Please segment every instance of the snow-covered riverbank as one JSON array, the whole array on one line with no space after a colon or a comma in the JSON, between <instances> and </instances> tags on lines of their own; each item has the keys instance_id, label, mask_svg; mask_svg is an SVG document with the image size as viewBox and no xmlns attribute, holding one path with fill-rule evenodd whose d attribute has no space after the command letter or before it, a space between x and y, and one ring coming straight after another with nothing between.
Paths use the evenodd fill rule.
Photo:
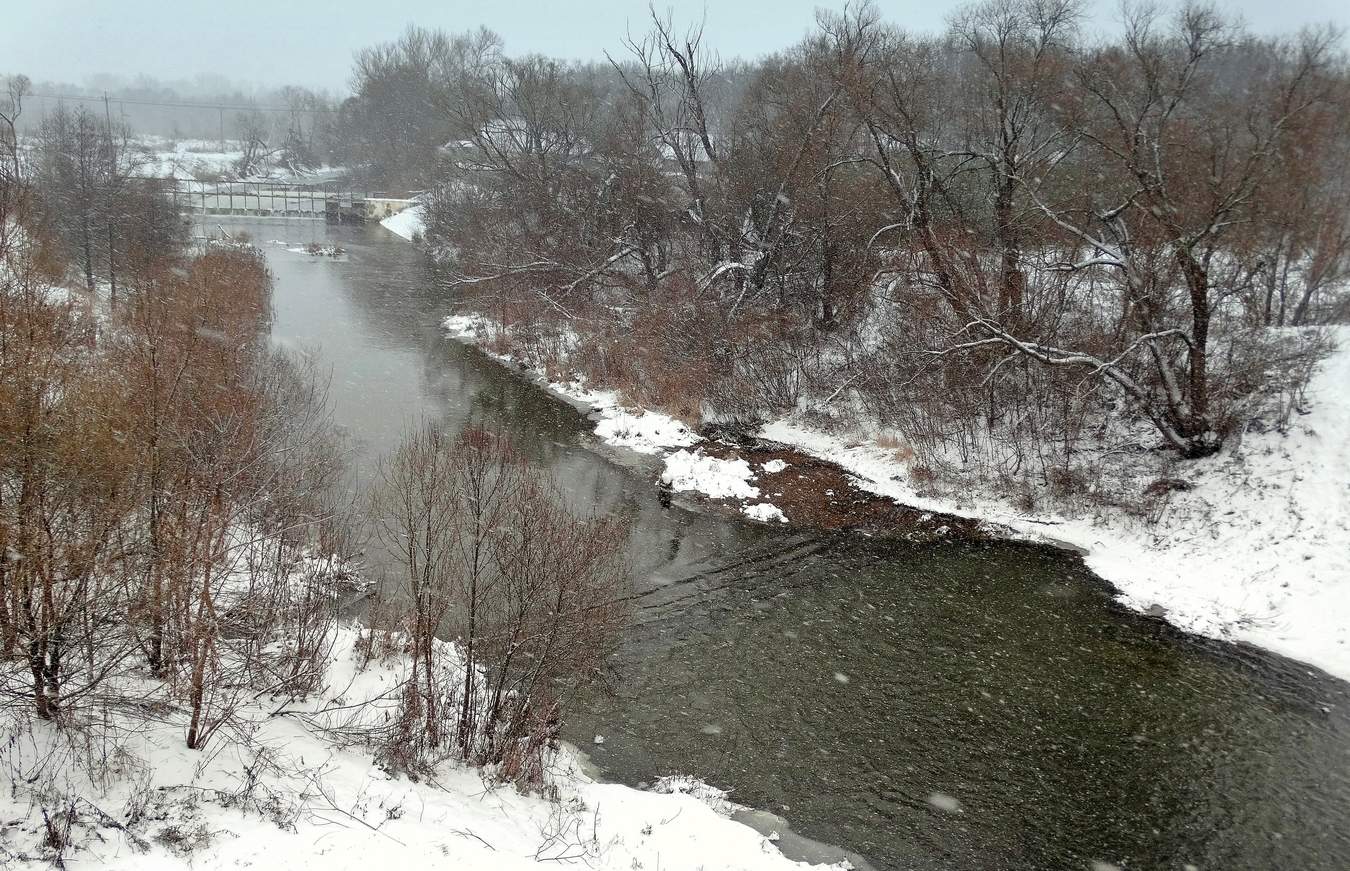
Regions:
<instances>
[{"instance_id":1,"label":"snow-covered riverbank","mask_svg":"<svg viewBox=\"0 0 1350 871\"><path fill-rule=\"evenodd\" d=\"M414 205L382 220L381 225L395 234L408 241L414 241L424 233L423 213L423 205Z\"/></svg>"},{"instance_id":2,"label":"snow-covered riverbank","mask_svg":"<svg viewBox=\"0 0 1350 871\"><path fill-rule=\"evenodd\" d=\"M1118 589L1121 602L1136 610L1160 616L1179 627L1204 636L1258 645L1350 680L1350 328L1336 329L1337 349L1323 362L1308 389L1308 414L1296 417L1288 432L1252 432L1216 456L1183 465L1180 470L1191 489L1172 492L1159 516L1151 524L1121 511L1097 510L1079 515L1022 512L994 491L965 491L960 496L925 497L916 492L907 468L891 451L819 432L787 419L766 426L760 434L838 464L853 474L860 487L916 507L987 520L1033 538L1045 538L1082 549L1088 566Z\"/></svg>"},{"instance_id":3,"label":"snow-covered riverbank","mask_svg":"<svg viewBox=\"0 0 1350 871\"><path fill-rule=\"evenodd\" d=\"M756 435L841 466L857 487L914 508L989 521L1024 537L1079 548L1092 569L1115 586L1123 604L1204 636L1259 645L1350 680L1350 328L1336 329L1337 348L1320 367L1308 391L1308 414L1296 416L1288 432L1250 432L1218 455L1181 466L1188 489L1169 493L1160 514L1150 522L1103 504L1073 515L1061 510L1027 512L991 487L936 495L915 485L909 462L864 433L823 432L793 418L771 422ZM690 430L660 412L623 408L616 393L545 380L554 392L593 407L600 416L595 435L611 444L665 454L664 485L740 501L747 517L768 521L793 520L761 497L754 482L761 471L744 462L703 456ZM483 344L494 326L476 315L447 318L446 329L457 338Z\"/></svg>"},{"instance_id":4,"label":"snow-covered riverbank","mask_svg":"<svg viewBox=\"0 0 1350 871\"><path fill-rule=\"evenodd\" d=\"M106 719L94 728L75 730L34 722L0 747L0 761L19 780L0 797L0 867L52 867L78 869L375 868L379 867L531 869L577 865L592 869L800 869L809 866L784 858L772 837L730 818L739 809L720 791L686 779L656 779L649 791L597 782L584 773L572 750L558 752L548 778L555 795L521 794L513 786L494 784L476 770L448 762L420 782L382 769L362 737L379 731L397 711L409 661L402 654L365 659L358 626L344 626L335 631L322 688L304 700L259 695L202 753L183 746L184 716L155 680L117 687L127 702L107 709Z\"/></svg>"}]
</instances>

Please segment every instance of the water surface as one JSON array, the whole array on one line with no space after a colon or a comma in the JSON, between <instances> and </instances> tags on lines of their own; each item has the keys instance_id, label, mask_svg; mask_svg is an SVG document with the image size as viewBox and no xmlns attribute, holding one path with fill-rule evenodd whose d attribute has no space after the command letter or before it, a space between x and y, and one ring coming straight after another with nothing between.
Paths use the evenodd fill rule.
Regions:
<instances>
[{"instance_id":1,"label":"water surface","mask_svg":"<svg viewBox=\"0 0 1350 871\"><path fill-rule=\"evenodd\" d=\"M915 544L801 534L664 505L653 488L651 463L595 444L584 416L471 349L444 338L438 325L451 303L428 283L416 250L380 228L330 227L310 220L237 223L258 241L337 241L349 254L336 262L265 245L276 280L274 337L286 347L310 350L330 379L335 415L353 436L358 482L369 482L377 454L393 446L408 423L425 415L457 428L473 421L507 429L525 452L555 473L576 505L631 516L636 593L633 628L620 658L620 696L594 698L570 717L568 731L606 775L635 785L675 771L701 775L743 803L784 815L803 834L850 848L885 869L1089 869L1098 861L1129 869L1350 869L1350 689L1318 671L1262 652L1193 638L1113 605L1107 587L1071 555L1018 543Z\"/></svg>"}]
</instances>

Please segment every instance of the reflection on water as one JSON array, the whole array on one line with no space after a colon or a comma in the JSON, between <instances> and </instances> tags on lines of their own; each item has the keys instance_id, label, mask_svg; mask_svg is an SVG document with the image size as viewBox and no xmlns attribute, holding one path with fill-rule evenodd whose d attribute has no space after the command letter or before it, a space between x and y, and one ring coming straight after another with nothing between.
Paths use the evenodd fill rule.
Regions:
<instances>
[{"instance_id":1,"label":"reflection on water","mask_svg":"<svg viewBox=\"0 0 1350 871\"><path fill-rule=\"evenodd\" d=\"M585 417L474 350L445 338L440 322L450 309L444 294L428 286L420 257L412 246L380 228L329 227L313 220L226 224L229 231L244 230L265 249L275 280L273 337L280 346L312 355L319 372L330 377L329 394L337 422L348 431L355 451L354 463L359 486L366 486L375 474L377 457L395 447L408 424L426 416L457 430L473 422L509 432L516 447L552 472L573 504L585 511L618 512L635 519L630 555L639 576L678 577L682 566L735 550L759 537L758 529L659 504L657 491L618 462L607 461L597 450ZM271 239L303 243L333 239L348 252L340 261L287 251L285 246L262 244Z\"/></svg>"},{"instance_id":2,"label":"reflection on water","mask_svg":"<svg viewBox=\"0 0 1350 871\"><path fill-rule=\"evenodd\" d=\"M1122 613L1075 557L1017 544L918 545L804 536L662 506L650 484L650 468L591 444L585 418L472 351L443 338L437 323L449 304L425 283L417 252L380 228L352 229L298 221L242 224L257 240L313 241L333 237L351 253L342 263L267 248L276 280L274 336L289 348L310 348L331 379L335 413L357 444L357 478L368 481L376 455L392 446L408 422L424 414L456 427L475 421L507 429L530 456L553 470L577 505L635 518L631 552L637 573L635 624L620 664L624 677L620 698L598 698L572 716L569 729L607 775L635 784L674 771L699 774L747 804L785 815L804 834L858 851L880 868L1002 869L1091 868L1094 861L1135 868L1350 868L1350 695L1346 685L1276 657L1187 638L1156 621Z\"/></svg>"}]
</instances>

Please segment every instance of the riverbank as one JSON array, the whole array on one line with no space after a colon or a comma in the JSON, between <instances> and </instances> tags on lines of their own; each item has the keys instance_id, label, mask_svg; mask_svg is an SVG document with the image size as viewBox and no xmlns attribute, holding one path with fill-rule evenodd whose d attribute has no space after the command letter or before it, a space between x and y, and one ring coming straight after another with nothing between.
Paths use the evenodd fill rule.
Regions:
<instances>
[{"instance_id":1,"label":"riverbank","mask_svg":"<svg viewBox=\"0 0 1350 871\"><path fill-rule=\"evenodd\" d=\"M552 756L544 785L526 794L475 769L447 761L420 779L390 770L379 762L379 739L397 713L410 665L402 653L378 653L359 625L334 629L319 690L303 698L261 694L240 708L204 752L188 750L182 740L187 716L163 684L149 677L127 680L114 689L127 704L109 708L101 722L78 728L31 720L0 751L0 759L19 784L0 798L0 863L5 866L115 869L364 868L388 866L532 869L579 863L593 869L703 868L715 859L718 868L775 871L813 867L784 858L772 832L760 833L733 818L744 812L721 791L687 778L659 778L648 791L597 782L584 772L577 754L565 746ZM454 668L453 649L447 644L446 668Z\"/></svg>"},{"instance_id":2,"label":"riverbank","mask_svg":"<svg viewBox=\"0 0 1350 871\"><path fill-rule=\"evenodd\" d=\"M424 232L423 211L424 207L420 205L414 205L380 221L381 225L400 237L411 242L416 241Z\"/></svg>"},{"instance_id":3,"label":"riverbank","mask_svg":"<svg viewBox=\"0 0 1350 871\"><path fill-rule=\"evenodd\" d=\"M744 811L723 792L690 779L649 778L647 790L599 782L585 773L580 753L566 747L551 755L544 782L528 795L452 759L410 777L383 753L409 673L408 660L398 652L366 657L356 625L323 629L325 653L304 671L306 692L292 695L287 681L240 679L232 647L222 654L224 677L213 677L205 715L222 723L204 750L187 750L184 740L192 718L185 673L174 686L152 676L133 646L110 650L105 660L119 664L91 694L73 684L56 723L33 718L28 659L11 657L0 678L0 770L9 786L0 797L0 868L362 868L394 863L411 867L554 868L571 863L599 869L732 867L768 871L807 868L784 853L843 868L843 850L791 853L802 844L784 829L756 830L741 822ZM284 310L304 292L294 276L306 275L322 308L309 322L336 322L345 296L321 277L356 272L363 259L312 255L307 244L264 247L278 278L278 308ZM381 362L379 387L342 372L342 383L367 406L417 381L418 369L398 370ZM369 231L316 225L320 254L350 239L359 246ZM258 660L278 669L272 657L298 643L294 637L278 637L258 647ZM273 322L272 342L280 348L305 348L281 323ZM385 409L395 439L409 418ZM251 561L215 578L252 578ZM379 270L373 278L382 290L398 280ZM337 594L350 592L350 579L339 573ZM328 336L330 346L350 354L351 345ZM303 642L314 645L320 630L309 627ZM263 222L242 222L258 239Z\"/></svg>"},{"instance_id":4,"label":"riverbank","mask_svg":"<svg viewBox=\"0 0 1350 871\"><path fill-rule=\"evenodd\" d=\"M1104 493L1054 501L1047 492L1007 494L991 483L974 482L946 491L897 446L844 424L824 431L816 419L794 416L774 421L741 439L703 438L685 424L657 411L626 408L616 393L572 382L552 381L537 367L530 373L553 392L594 412L597 437L610 444L663 455L661 485L761 521L878 533L1002 535L1068 547L1083 554L1087 566L1115 587L1121 604L1202 636L1261 646L1350 681L1350 523L1350 329L1337 328L1335 350L1323 361L1307 392L1307 408L1286 431L1249 432L1212 457L1179 465L1179 478L1160 481L1144 469L1130 482L1130 456L1103 453L1100 462L1114 464L1110 477L1149 495L1147 516ZM448 334L480 346L501 362L531 369L512 356L497 327L478 315L456 315L445 321ZM791 465L795 453L797 470L785 477L779 463Z\"/></svg>"}]
</instances>

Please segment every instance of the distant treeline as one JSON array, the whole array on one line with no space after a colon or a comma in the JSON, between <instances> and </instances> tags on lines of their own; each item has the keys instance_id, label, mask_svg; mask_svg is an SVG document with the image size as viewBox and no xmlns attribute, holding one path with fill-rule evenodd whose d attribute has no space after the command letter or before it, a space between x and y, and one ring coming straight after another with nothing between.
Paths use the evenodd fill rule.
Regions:
<instances>
[{"instance_id":1,"label":"distant treeline","mask_svg":"<svg viewBox=\"0 0 1350 871\"><path fill-rule=\"evenodd\" d=\"M18 124L21 134L34 134L44 117L63 107L70 111L82 106L102 116L110 115L114 122L128 126L139 134L174 139L237 139L238 115L257 110L273 116L301 115L330 116L336 109L338 99L329 94L296 87L258 88L242 86L218 77L200 77L194 81L168 82L142 77L130 83L110 77L78 85L66 82L32 81L25 118Z\"/></svg>"}]
</instances>

